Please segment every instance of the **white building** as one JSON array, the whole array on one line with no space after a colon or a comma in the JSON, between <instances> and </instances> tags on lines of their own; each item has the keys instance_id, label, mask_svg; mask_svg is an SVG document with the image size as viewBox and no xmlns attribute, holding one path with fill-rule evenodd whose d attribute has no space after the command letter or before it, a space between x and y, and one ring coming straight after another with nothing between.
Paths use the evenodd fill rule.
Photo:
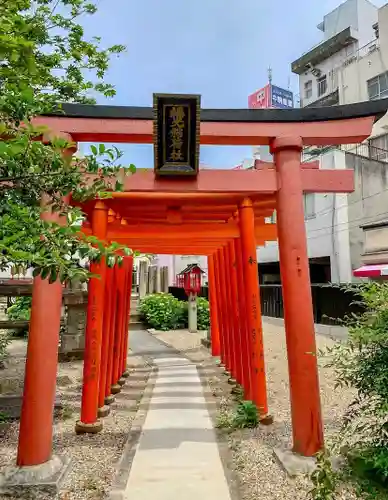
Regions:
<instances>
[{"instance_id":1,"label":"white building","mask_svg":"<svg viewBox=\"0 0 388 500\"><path fill-rule=\"evenodd\" d=\"M362 226L367 227L388 218L388 152L388 119L386 114L374 127L368 143L359 146L347 145L343 149L314 150L305 151L305 160L314 156L320 160L320 168L353 168L355 172L355 192L349 195L321 194L305 194L305 213L311 278L313 282L347 282L353 279L353 270L367 262L378 263L381 258L381 246L377 245L375 253L371 256ZM299 84L302 107L316 107L350 103L388 97L388 4L379 9L367 0L348 0L325 16L318 27L323 33L323 40L292 63L292 71L299 75ZM274 242L258 250L258 258L263 283L280 283L278 245Z\"/></svg>"},{"instance_id":2,"label":"white building","mask_svg":"<svg viewBox=\"0 0 388 500\"><path fill-rule=\"evenodd\" d=\"M323 39L321 43L315 46L292 63L291 67L293 72L299 75L299 88L301 100L301 107L312 107L351 103L368 100L388 97L388 3L379 9L367 0L347 0L333 11L326 15L318 27L323 33ZM383 149L388 150L388 118L384 117L375 127L372 134L372 145Z\"/></svg>"}]
</instances>

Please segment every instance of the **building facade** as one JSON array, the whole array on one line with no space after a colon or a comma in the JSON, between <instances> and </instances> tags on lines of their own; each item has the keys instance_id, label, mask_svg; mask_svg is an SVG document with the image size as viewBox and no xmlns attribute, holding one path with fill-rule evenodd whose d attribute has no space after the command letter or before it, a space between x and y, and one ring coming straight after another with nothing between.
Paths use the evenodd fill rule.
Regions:
<instances>
[{"instance_id":1,"label":"building facade","mask_svg":"<svg viewBox=\"0 0 388 500\"><path fill-rule=\"evenodd\" d=\"M326 15L318 27L323 33L323 40L301 56L291 64L291 70L299 76L299 87L301 107L313 107L352 103L373 99L388 98L388 3L379 9L367 0L347 0L333 11ZM372 132L370 143L372 147L388 150L388 116L377 123ZM373 151L372 155L377 156L379 151Z\"/></svg>"},{"instance_id":2,"label":"building facade","mask_svg":"<svg viewBox=\"0 0 388 500\"><path fill-rule=\"evenodd\" d=\"M372 134L367 143L356 147L350 144L341 149L325 150L310 148L304 152L304 160L319 159L320 168L350 168L355 170L355 190L351 195L317 194L305 195L305 214L311 277L313 282L348 282L355 279L353 271L368 261L375 263L382 258L381 241L384 226L379 223L388 218L388 128L388 118L386 116L374 126ZM302 107L317 107L351 103L373 99L388 98L388 5L378 8L367 0L347 0L325 16L317 28L323 32L322 41L303 54L291 64L291 70L299 76L300 103ZM272 243L258 250L258 259L263 282L279 283L279 261L277 243ZM374 255L369 241L374 236L369 227L375 228L376 250Z\"/></svg>"}]
</instances>

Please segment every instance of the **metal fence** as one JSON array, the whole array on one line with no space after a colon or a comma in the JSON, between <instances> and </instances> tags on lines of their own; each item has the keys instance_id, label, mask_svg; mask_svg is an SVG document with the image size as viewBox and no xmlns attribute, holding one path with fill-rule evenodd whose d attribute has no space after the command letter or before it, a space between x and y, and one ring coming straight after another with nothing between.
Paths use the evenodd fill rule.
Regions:
<instances>
[{"instance_id":1,"label":"metal fence","mask_svg":"<svg viewBox=\"0 0 388 500\"><path fill-rule=\"evenodd\" d=\"M352 293L348 292L341 288L327 284L315 284L311 286L313 306L314 318L315 323L320 324L334 325L339 323L339 320L343 320L348 314L361 312L361 307L353 302L358 298ZM261 295L262 314L265 316L283 318L284 316L282 292L282 285L261 285L260 289Z\"/></svg>"},{"instance_id":2,"label":"metal fence","mask_svg":"<svg viewBox=\"0 0 388 500\"><path fill-rule=\"evenodd\" d=\"M313 284L311 287L313 304L314 320L316 324L336 325L348 315L361 312L361 307L354 303L358 298L352 293L347 292L343 289L329 284ZM262 315L270 317L283 318L284 314L282 292L282 285L260 285ZM169 292L174 296L180 300L187 300L187 296L182 288L174 287L169 287ZM199 295L208 299L208 288L203 286Z\"/></svg>"}]
</instances>

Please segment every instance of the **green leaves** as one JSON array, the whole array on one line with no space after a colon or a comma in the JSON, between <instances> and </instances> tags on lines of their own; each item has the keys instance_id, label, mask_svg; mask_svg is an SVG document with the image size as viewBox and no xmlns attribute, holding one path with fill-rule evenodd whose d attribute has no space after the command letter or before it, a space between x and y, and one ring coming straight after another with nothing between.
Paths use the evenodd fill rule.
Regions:
<instances>
[{"instance_id":1,"label":"green leaves","mask_svg":"<svg viewBox=\"0 0 388 500\"><path fill-rule=\"evenodd\" d=\"M112 97L116 90L104 80L111 55L121 53L125 48L118 44L103 51L100 47L101 38L85 39L83 27L76 20L83 14L93 15L97 10L94 3L86 0L35 0L32 11L29 0L8 0L0 3L0 135L3 139L0 143L0 270L6 270L11 265L31 267L34 275L53 281L87 280L90 275L86 263L109 259L109 265L122 264L122 257L118 258L118 253L128 255L132 252L119 245L106 247L96 239L80 237L79 230L84 216L79 209L65 204L62 199L71 193L74 199L80 201L109 198L111 190L122 189L123 176L135 172L135 166L122 167L119 163L123 153L116 148L103 145L91 145L91 154L81 159L70 161L63 157L63 150L76 147L62 138L54 138L44 143L40 140L47 132L47 128L33 125L31 118L62 109L59 102L95 102L88 94L98 92ZM42 221L40 205L42 193L48 194L50 210L63 216L62 225Z\"/></svg>"},{"instance_id":2,"label":"green leaves","mask_svg":"<svg viewBox=\"0 0 388 500\"><path fill-rule=\"evenodd\" d=\"M187 327L188 323L188 313L187 302L180 301L171 294L161 293L146 296L141 303L140 309L145 319L150 326L159 330L164 330L164 331ZM210 327L209 312L209 303L205 298L197 297L197 324L199 330L206 330Z\"/></svg>"},{"instance_id":3,"label":"green leaves","mask_svg":"<svg viewBox=\"0 0 388 500\"><path fill-rule=\"evenodd\" d=\"M360 492L360 498L386 498L386 491L388 487L388 289L388 283L367 282L367 283L347 285L345 289L357 294L360 299L358 303L362 312L350 315L345 322L349 330L349 336L346 342L336 344L326 351L328 362L325 366L333 368L337 387L350 387L355 395L343 418L342 427L333 442L333 450L342 454L346 467L341 474L334 474L329 463L329 457L326 451L318 456L318 467L312 478L314 486L311 495L314 500L327 500L337 498L337 485L341 482L352 482Z\"/></svg>"},{"instance_id":4,"label":"green leaves","mask_svg":"<svg viewBox=\"0 0 388 500\"><path fill-rule=\"evenodd\" d=\"M184 306L185 302L181 302L170 294L161 293L159 294L148 295L141 301L140 310L147 323L152 327L156 329L165 331L178 329L183 327L185 323L184 314L185 316Z\"/></svg>"},{"instance_id":5,"label":"green leaves","mask_svg":"<svg viewBox=\"0 0 388 500\"><path fill-rule=\"evenodd\" d=\"M258 412L257 406L251 401L242 401L237 405L236 413L233 419L233 426L236 428L250 428L257 427L259 421Z\"/></svg>"}]
</instances>

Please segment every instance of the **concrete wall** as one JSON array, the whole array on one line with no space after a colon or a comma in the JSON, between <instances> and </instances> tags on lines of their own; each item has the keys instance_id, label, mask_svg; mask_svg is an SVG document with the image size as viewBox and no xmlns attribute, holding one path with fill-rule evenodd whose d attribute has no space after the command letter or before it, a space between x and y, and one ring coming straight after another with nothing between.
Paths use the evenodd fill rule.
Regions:
<instances>
[{"instance_id":1,"label":"concrete wall","mask_svg":"<svg viewBox=\"0 0 388 500\"><path fill-rule=\"evenodd\" d=\"M388 70L388 4L378 10L379 36L379 40L374 51L374 43L361 52L357 60L347 66L342 68L343 92L344 103L349 103L367 100L369 99L367 85L368 80ZM386 114L385 117L378 121L373 128L372 136L388 133L388 117Z\"/></svg>"},{"instance_id":2,"label":"concrete wall","mask_svg":"<svg viewBox=\"0 0 388 500\"><path fill-rule=\"evenodd\" d=\"M379 227L365 231L364 232L365 239L364 252L371 253L384 252L388 252L388 218L387 221L387 226Z\"/></svg>"},{"instance_id":3,"label":"concrete wall","mask_svg":"<svg viewBox=\"0 0 388 500\"><path fill-rule=\"evenodd\" d=\"M387 218L388 212L388 170L386 164L357 156L351 153L345 153L346 167L354 169L355 173L355 191L348 196L350 255L352 270L362 265L362 260L361 256L364 251L364 233L360 226L364 224L381 220Z\"/></svg>"},{"instance_id":4,"label":"concrete wall","mask_svg":"<svg viewBox=\"0 0 388 500\"><path fill-rule=\"evenodd\" d=\"M377 10L370 2L358 0L359 4L358 8L359 16L363 21L361 25L365 27L364 35L359 39L359 43L352 47L345 48L316 66L322 73L327 75L328 83L327 95L339 88L339 104L345 104L368 100L367 81L372 78L388 70L388 4ZM309 71L299 76L299 83L302 106L307 106L318 99L317 86L317 79ZM388 114L373 126L372 136L375 136L388 133ZM313 80L313 95L307 100L304 95L304 83L309 80ZM379 39L375 40L375 34L372 28L375 18L379 22Z\"/></svg>"},{"instance_id":5,"label":"concrete wall","mask_svg":"<svg viewBox=\"0 0 388 500\"><path fill-rule=\"evenodd\" d=\"M357 30L359 29L358 10L358 0L347 0L332 11L324 16L324 39L327 40L350 26Z\"/></svg>"}]
</instances>

